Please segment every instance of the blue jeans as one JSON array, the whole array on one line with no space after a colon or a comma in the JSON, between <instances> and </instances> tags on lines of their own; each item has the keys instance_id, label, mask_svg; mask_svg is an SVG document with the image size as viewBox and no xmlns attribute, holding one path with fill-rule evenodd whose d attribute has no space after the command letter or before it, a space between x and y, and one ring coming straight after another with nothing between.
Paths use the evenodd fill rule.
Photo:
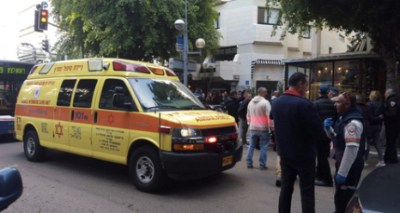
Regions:
<instances>
[{"instance_id":1,"label":"blue jeans","mask_svg":"<svg viewBox=\"0 0 400 213\"><path fill-rule=\"evenodd\" d=\"M268 131L264 131L250 130L250 143L248 148L246 161L248 166L252 166L253 165L253 161L252 159L256 142L255 139L259 137L260 149L260 153L259 162L260 168L262 167L266 167L267 156L268 144L270 139L270 135Z\"/></svg>"}]
</instances>

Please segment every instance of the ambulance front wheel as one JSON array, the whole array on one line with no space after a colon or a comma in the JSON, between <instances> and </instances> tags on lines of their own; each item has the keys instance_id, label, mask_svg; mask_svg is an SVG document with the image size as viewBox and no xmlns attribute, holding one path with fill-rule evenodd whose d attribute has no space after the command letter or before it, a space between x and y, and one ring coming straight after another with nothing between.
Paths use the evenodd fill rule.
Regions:
<instances>
[{"instance_id":1,"label":"ambulance front wheel","mask_svg":"<svg viewBox=\"0 0 400 213\"><path fill-rule=\"evenodd\" d=\"M24 148L24 152L26 157L29 161L37 162L43 160L43 159L45 152L45 148L40 145L38 136L35 130L30 130L25 134L24 138L24 142L23 144Z\"/></svg>"},{"instance_id":2,"label":"ambulance front wheel","mask_svg":"<svg viewBox=\"0 0 400 213\"><path fill-rule=\"evenodd\" d=\"M143 146L136 149L132 154L129 161L129 170L130 176L135 186L140 190L146 192L154 192L160 190L165 183L166 176L162 168L159 156L157 151L155 148L148 146Z\"/></svg>"}]
</instances>

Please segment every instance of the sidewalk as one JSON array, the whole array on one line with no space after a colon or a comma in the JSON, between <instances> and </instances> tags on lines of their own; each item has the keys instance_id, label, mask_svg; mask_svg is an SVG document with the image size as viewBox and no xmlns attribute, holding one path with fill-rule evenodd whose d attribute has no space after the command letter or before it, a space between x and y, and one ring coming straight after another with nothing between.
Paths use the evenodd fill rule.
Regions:
<instances>
[{"instance_id":1,"label":"sidewalk","mask_svg":"<svg viewBox=\"0 0 400 213\"><path fill-rule=\"evenodd\" d=\"M377 153L374 149L370 151L370 153L368 162L368 166L365 166L363 171L362 178L363 178L373 170L377 168L375 166L379 161L377 157ZM276 151L273 150L273 148L270 142L267 157L267 164L268 170L271 170L275 172L276 168ZM247 155L248 145L244 145L243 152L242 160L241 160L245 165L246 163L246 157ZM330 166L332 176L335 172L335 160L331 158L329 158ZM254 163L257 165L259 156L259 151L260 150L256 149L254 150L253 159ZM400 159L400 155L399 153L399 157Z\"/></svg>"}]
</instances>

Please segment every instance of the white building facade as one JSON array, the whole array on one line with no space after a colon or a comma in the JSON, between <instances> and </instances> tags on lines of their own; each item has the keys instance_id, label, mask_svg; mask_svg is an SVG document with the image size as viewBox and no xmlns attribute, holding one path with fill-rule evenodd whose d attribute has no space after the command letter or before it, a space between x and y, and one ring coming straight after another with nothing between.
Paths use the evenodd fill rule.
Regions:
<instances>
[{"instance_id":1,"label":"white building facade","mask_svg":"<svg viewBox=\"0 0 400 213\"><path fill-rule=\"evenodd\" d=\"M266 0L221 0L216 6L219 16L216 26L222 37L219 43L220 47L220 51L212 57L207 58L203 65L206 68L211 67L216 69L212 78L218 78L230 82L231 89L241 90L247 88L254 88L260 86L265 86L273 90L284 78L284 61L290 59L295 59L311 57L317 57L322 55L345 52L350 41L343 32L325 30L319 31L312 29L307 33L302 36L289 34L282 36L284 25L280 25L274 32L274 26L277 22L277 15L280 8L273 8L269 10L269 16L266 7ZM204 78L205 74L199 73L197 79Z\"/></svg>"}]
</instances>

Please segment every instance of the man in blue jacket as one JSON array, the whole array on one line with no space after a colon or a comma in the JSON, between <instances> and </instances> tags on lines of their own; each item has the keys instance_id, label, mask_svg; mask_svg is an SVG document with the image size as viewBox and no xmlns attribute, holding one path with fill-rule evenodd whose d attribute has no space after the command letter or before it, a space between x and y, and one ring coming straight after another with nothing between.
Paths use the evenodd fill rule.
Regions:
<instances>
[{"instance_id":1,"label":"man in blue jacket","mask_svg":"<svg viewBox=\"0 0 400 213\"><path fill-rule=\"evenodd\" d=\"M318 138L325 134L322 127L322 122L313 106L313 103L303 97L308 89L308 81L307 76L303 73L297 72L289 77L289 89L281 96L273 102L271 113L271 118L274 123L277 146L277 151L281 158L281 189L279 199L279 213L287 213L291 211L291 203L294 183L298 174L300 181L301 200L303 213L315 213L315 189L314 185L315 177L315 168L316 149Z\"/></svg>"}]
</instances>

